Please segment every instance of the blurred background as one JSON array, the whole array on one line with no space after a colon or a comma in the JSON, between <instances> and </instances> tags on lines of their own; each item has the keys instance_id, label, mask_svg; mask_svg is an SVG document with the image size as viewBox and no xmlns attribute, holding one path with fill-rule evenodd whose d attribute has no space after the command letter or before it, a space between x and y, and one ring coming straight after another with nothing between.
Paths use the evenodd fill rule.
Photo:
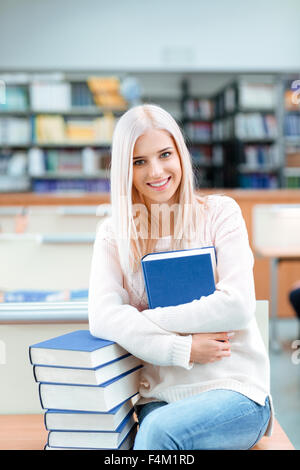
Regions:
<instances>
[{"instance_id":1,"label":"blurred background","mask_svg":"<svg viewBox=\"0 0 300 470\"><path fill-rule=\"evenodd\" d=\"M48 338L54 327L71 331L78 322L87 328L86 302L92 249L96 228L110 213L110 149L113 130L118 118L130 107L140 103L156 103L169 111L181 126L192 156L196 188L201 194L224 193L234 198L242 209L255 259L254 273L257 299L269 301L269 326L272 394L277 418L295 447L300 450L300 367L297 354L300 278L300 7L299 0L255 0L248 2L233 0L200 1L154 0L150 3L133 0L85 0L2 0L0 6L0 369L4 385L1 392L0 414L36 413L41 412L37 397L32 392L32 374L23 350L28 344ZM25 400L16 384L21 375L24 381Z\"/></svg>"}]
</instances>

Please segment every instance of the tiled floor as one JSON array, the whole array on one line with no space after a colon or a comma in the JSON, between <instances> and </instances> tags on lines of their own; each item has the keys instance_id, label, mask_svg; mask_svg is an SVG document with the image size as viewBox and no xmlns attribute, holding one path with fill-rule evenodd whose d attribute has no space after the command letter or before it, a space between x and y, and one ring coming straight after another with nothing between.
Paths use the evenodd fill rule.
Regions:
<instances>
[{"instance_id":1,"label":"tiled floor","mask_svg":"<svg viewBox=\"0 0 300 470\"><path fill-rule=\"evenodd\" d=\"M282 427L297 450L300 450L300 348L298 353L293 342L298 339L298 319L278 319L277 327L279 342L281 347L279 352L275 352L271 348L269 352L270 357L271 373L271 389L276 417Z\"/></svg>"}]
</instances>

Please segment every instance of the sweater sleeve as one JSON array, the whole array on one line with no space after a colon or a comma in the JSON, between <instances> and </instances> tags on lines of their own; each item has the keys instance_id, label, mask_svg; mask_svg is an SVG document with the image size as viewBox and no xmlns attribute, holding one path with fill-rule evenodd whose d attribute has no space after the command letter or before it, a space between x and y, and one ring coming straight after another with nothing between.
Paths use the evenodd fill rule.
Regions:
<instances>
[{"instance_id":1,"label":"sweater sleeve","mask_svg":"<svg viewBox=\"0 0 300 470\"><path fill-rule=\"evenodd\" d=\"M171 333L158 326L151 320L142 315L140 311L129 304L129 298L127 290L123 288L123 279L116 244L112 239L105 238L105 229L106 221L104 221L99 230L94 244L90 275L88 305L89 327L92 336L108 339L117 343L130 353L144 361L157 365L166 366L174 365L189 369L193 366L189 363L192 337Z\"/></svg>"},{"instance_id":2,"label":"sweater sleeve","mask_svg":"<svg viewBox=\"0 0 300 470\"><path fill-rule=\"evenodd\" d=\"M254 259L249 244L246 226L239 206L233 199L226 196L215 196L216 200L211 216L211 232L217 255L217 273L218 277L215 292L208 296L196 299L189 303L181 305L144 310L143 315L151 320L161 327L174 332L185 333L224 332L245 329L255 314L256 305L253 272Z\"/></svg>"}]
</instances>

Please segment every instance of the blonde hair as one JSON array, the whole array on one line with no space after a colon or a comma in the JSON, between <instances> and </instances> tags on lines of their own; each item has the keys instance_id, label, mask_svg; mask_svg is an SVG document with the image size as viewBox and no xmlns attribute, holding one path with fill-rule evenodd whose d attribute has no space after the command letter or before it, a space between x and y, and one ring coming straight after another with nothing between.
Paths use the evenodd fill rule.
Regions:
<instances>
[{"instance_id":1,"label":"blonde hair","mask_svg":"<svg viewBox=\"0 0 300 470\"><path fill-rule=\"evenodd\" d=\"M139 208L141 214L139 218L140 226L145 235L149 233L147 227L160 222L148 212L143 197L132 184L133 174L133 151L137 139L149 129L160 129L168 132L173 139L180 157L182 172L181 182L178 189L178 201L177 208L182 215L182 219L177 218L177 223L174 219L174 236L171 240L171 250L188 248L192 237L197 236L199 227L199 207L203 206L204 199L195 194L194 177L191 158L180 129L174 118L165 110L155 104L146 104L133 107L123 114L116 124L113 135L111 167L111 195L112 219L121 267L125 275L130 270L134 272L139 269L141 258L146 254L154 251L156 240L148 236L142 237L138 234L135 220L133 214L133 205Z\"/></svg>"}]
</instances>

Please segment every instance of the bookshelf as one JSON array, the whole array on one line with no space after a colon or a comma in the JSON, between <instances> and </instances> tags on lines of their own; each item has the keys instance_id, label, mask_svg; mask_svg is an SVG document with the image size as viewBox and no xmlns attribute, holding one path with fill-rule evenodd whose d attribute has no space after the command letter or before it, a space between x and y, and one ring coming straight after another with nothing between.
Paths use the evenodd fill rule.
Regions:
<instances>
[{"instance_id":1,"label":"bookshelf","mask_svg":"<svg viewBox=\"0 0 300 470\"><path fill-rule=\"evenodd\" d=\"M228 85L215 96L213 132L213 143L220 147L220 152L223 156L225 187L237 187L253 189L275 189L280 187L280 179L281 161L278 143L277 98L277 90L274 78L240 78Z\"/></svg>"},{"instance_id":2,"label":"bookshelf","mask_svg":"<svg viewBox=\"0 0 300 470\"><path fill-rule=\"evenodd\" d=\"M284 160L283 178L285 187L291 189L300 189L300 75L296 76L291 76L282 80L282 101L283 105L282 120L282 136Z\"/></svg>"},{"instance_id":3,"label":"bookshelf","mask_svg":"<svg viewBox=\"0 0 300 470\"><path fill-rule=\"evenodd\" d=\"M181 126L192 157L192 162L195 178L196 187L223 187L223 172L222 161L217 150L213 151L212 140L213 112L213 100L209 97L205 96L193 95L190 90L190 85L188 79L184 79L181 84L182 95L181 100L181 111L182 115L180 121Z\"/></svg>"},{"instance_id":4,"label":"bookshelf","mask_svg":"<svg viewBox=\"0 0 300 470\"><path fill-rule=\"evenodd\" d=\"M0 74L0 192L76 192L80 193L109 191L110 148L113 129L117 120L129 106L121 94L122 81L126 74L106 74L89 72L16 73ZM201 93L202 85L197 86L197 81L201 79L201 74L171 74L155 73L143 74L137 72L136 76L141 85L141 102L155 102L168 110L181 126L191 153L197 188L231 188L254 189L300 188L300 103L292 103L292 84L300 76L274 75L235 75L216 92L211 93L213 86ZM5 85L5 103L1 102L1 80ZM297 96L300 102L300 90Z\"/></svg>"},{"instance_id":5,"label":"bookshelf","mask_svg":"<svg viewBox=\"0 0 300 470\"><path fill-rule=\"evenodd\" d=\"M200 187L204 179L207 187L252 188L275 189L281 187L282 157L280 152L277 109L279 105L277 83L273 77L261 77L253 78L238 77L235 81L229 84L212 96L206 97L194 97L189 94L189 88L187 83L183 82L183 101L182 105L183 115L183 126L191 149L191 153L194 161L194 149L196 144L200 149L198 158L200 170L204 176L196 181ZM204 143L195 141L190 129L198 125L207 129L207 154L201 158L201 151L203 154ZM210 112L201 112L196 116L186 112L189 108L197 110L199 107Z\"/></svg>"},{"instance_id":6,"label":"bookshelf","mask_svg":"<svg viewBox=\"0 0 300 470\"><path fill-rule=\"evenodd\" d=\"M5 83L5 99L0 104L0 192L30 191L37 192L95 192L109 191L109 176L110 148L114 126L119 116L128 108L128 104L120 93L120 79L115 76L97 76L93 75L52 73L52 74L16 74L2 74L2 83Z\"/></svg>"}]
</instances>

